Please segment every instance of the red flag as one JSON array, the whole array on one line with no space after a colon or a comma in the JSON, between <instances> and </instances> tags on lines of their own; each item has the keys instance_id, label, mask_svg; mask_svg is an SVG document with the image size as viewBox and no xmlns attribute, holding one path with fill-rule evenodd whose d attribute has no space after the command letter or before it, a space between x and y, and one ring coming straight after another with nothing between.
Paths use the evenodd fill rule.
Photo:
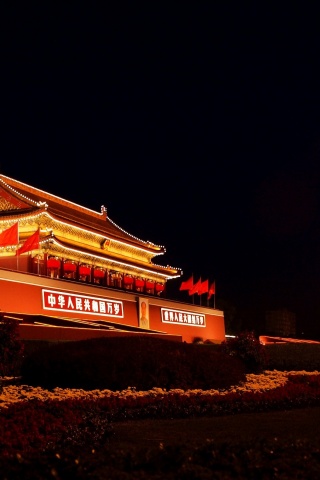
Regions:
<instances>
[{"instance_id":1,"label":"red flag","mask_svg":"<svg viewBox=\"0 0 320 480\"><path fill-rule=\"evenodd\" d=\"M34 250L39 248L40 236L40 228L38 228L38 230L26 240L24 244L16 251L16 255L21 255L21 254L29 251Z\"/></svg>"},{"instance_id":2,"label":"red flag","mask_svg":"<svg viewBox=\"0 0 320 480\"><path fill-rule=\"evenodd\" d=\"M181 291L184 290L190 290L193 286L193 276L192 276L186 281L182 282L179 290Z\"/></svg>"},{"instance_id":3,"label":"red flag","mask_svg":"<svg viewBox=\"0 0 320 480\"><path fill-rule=\"evenodd\" d=\"M215 294L215 281L213 281L210 286L208 292L208 301L211 297L211 296Z\"/></svg>"},{"instance_id":4,"label":"red flag","mask_svg":"<svg viewBox=\"0 0 320 480\"><path fill-rule=\"evenodd\" d=\"M0 246L7 246L16 245L19 243L18 234L18 222L16 222L16 223L7 229L1 232L0 237Z\"/></svg>"},{"instance_id":5,"label":"red flag","mask_svg":"<svg viewBox=\"0 0 320 480\"><path fill-rule=\"evenodd\" d=\"M189 295L194 295L192 294L198 293L201 286L201 277L196 284L194 284L192 288L189 291Z\"/></svg>"},{"instance_id":6,"label":"red flag","mask_svg":"<svg viewBox=\"0 0 320 480\"><path fill-rule=\"evenodd\" d=\"M208 292L209 284L208 285L208 280L204 280L206 281L202 282L198 291L198 294L201 295Z\"/></svg>"}]
</instances>

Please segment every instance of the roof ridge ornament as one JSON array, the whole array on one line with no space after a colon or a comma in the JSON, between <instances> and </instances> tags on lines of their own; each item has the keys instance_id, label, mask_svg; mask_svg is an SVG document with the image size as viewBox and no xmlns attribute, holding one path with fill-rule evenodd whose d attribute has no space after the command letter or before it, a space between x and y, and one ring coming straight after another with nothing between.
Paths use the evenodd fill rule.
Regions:
<instances>
[{"instance_id":1,"label":"roof ridge ornament","mask_svg":"<svg viewBox=\"0 0 320 480\"><path fill-rule=\"evenodd\" d=\"M103 204L101 207L101 214L105 220L107 217L107 210L105 206Z\"/></svg>"}]
</instances>

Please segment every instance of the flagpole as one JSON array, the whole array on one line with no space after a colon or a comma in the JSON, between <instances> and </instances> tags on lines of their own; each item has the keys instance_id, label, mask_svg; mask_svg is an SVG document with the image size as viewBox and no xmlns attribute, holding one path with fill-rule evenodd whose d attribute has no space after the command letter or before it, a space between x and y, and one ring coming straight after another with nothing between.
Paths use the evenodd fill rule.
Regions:
<instances>
[{"instance_id":1,"label":"flagpole","mask_svg":"<svg viewBox=\"0 0 320 480\"><path fill-rule=\"evenodd\" d=\"M192 271L192 289L194 285L194 274ZM194 304L194 292L192 295L192 304Z\"/></svg>"},{"instance_id":2,"label":"flagpole","mask_svg":"<svg viewBox=\"0 0 320 480\"><path fill-rule=\"evenodd\" d=\"M216 291L215 282L216 284L215 279L210 285L209 289L208 287L207 304L208 308L210 304L210 299L212 295L214 295L213 306L214 310L215 308L215 289Z\"/></svg>"},{"instance_id":3,"label":"flagpole","mask_svg":"<svg viewBox=\"0 0 320 480\"><path fill-rule=\"evenodd\" d=\"M192 295L192 303L194 306L195 302L195 293L197 292L193 292ZM196 281L196 287L199 282L199 279L197 283ZM194 280L193 283L194 285Z\"/></svg>"},{"instance_id":4,"label":"flagpole","mask_svg":"<svg viewBox=\"0 0 320 480\"><path fill-rule=\"evenodd\" d=\"M192 284L194 287L194 274L192 271ZM192 304L194 304L194 294L192 294Z\"/></svg>"}]
</instances>

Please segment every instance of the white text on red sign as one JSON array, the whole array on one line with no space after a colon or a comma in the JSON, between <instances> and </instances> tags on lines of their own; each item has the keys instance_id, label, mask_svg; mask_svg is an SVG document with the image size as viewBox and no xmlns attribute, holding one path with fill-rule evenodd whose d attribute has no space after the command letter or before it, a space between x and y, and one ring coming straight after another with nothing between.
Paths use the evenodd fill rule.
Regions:
<instances>
[{"instance_id":1,"label":"white text on red sign","mask_svg":"<svg viewBox=\"0 0 320 480\"><path fill-rule=\"evenodd\" d=\"M185 311L175 310L173 309L161 308L161 317L163 323L167 323L183 325L190 326L205 327L206 325L205 319L205 315L201 314L197 314Z\"/></svg>"},{"instance_id":2,"label":"white text on red sign","mask_svg":"<svg viewBox=\"0 0 320 480\"><path fill-rule=\"evenodd\" d=\"M69 312L74 312L112 317L123 318L123 303L119 301L97 297L86 296L64 292L42 289L42 304L44 309L51 310Z\"/></svg>"}]
</instances>

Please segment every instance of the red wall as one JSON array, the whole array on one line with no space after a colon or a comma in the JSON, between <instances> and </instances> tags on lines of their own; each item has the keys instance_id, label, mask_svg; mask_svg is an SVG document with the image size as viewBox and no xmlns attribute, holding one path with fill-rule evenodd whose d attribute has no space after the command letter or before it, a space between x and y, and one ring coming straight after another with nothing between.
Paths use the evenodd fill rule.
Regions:
<instances>
[{"instance_id":1,"label":"red wall","mask_svg":"<svg viewBox=\"0 0 320 480\"><path fill-rule=\"evenodd\" d=\"M86 328L58 327L46 327L48 326L21 324L23 325L19 325L19 337L24 340L53 341L77 341L92 338L127 336L133 336L140 335L142 333L126 331L128 332L101 330ZM182 341L181 337L164 334L150 333L148 335L159 338L166 338L167 340L178 341Z\"/></svg>"},{"instance_id":2,"label":"red wall","mask_svg":"<svg viewBox=\"0 0 320 480\"><path fill-rule=\"evenodd\" d=\"M49 315L53 317L75 318L83 320L104 320L122 325L139 327L139 296L135 293L129 293L104 287L100 287L57 279L53 279L36 275L14 272L8 270L0 269L0 311L8 313L39 315ZM182 341L191 342L196 338L209 339L218 343L225 340L225 332L223 312L215 309L178 302L157 297L142 296L149 302L149 309L150 329L156 331L180 337ZM83 312L60 312L43 309L42 302L42 288L58 291L97 297L104 299L119 300L123 302L124 318L102 317L98 314L87 314ZM185 324L163 323L161 316L161 308L167 308L186 312L205 317L205 327ZM43 336L52 334L53 329L48 327L47 333L43 332ZM23 336L23 327L20 332Z\"/></svg>"}]
</instances>

